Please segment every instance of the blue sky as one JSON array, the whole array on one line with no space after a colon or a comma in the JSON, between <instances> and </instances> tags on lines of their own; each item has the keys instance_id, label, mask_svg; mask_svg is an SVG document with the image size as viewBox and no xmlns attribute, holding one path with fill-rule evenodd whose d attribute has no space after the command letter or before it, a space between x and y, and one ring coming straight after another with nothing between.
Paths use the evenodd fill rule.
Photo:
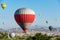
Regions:
<instances>
[{"instance_id":1,"label":"blue sky","mask_svg":"<svg viewBox=\"0 0 60 40\"><path fill-rule=\"evenodd\" d=\"M36 19L35 20L31 26L32 29L33 27L32 26L38 25L42 26L46 27L44 26L49 27L47 26L51 25L55 27L59 27L60 25L60 1L58 0L0 0L0 4L2 3L6 3L7 7L3 10L0 5L0 29L1 28L7 29L19 27L19 25L15 22L14 15L15 11L20 8L23 8L24 7L33 9L36 15ZM46 24L46 20L48 20L48 24ZM4 26L3 24L4 21Z\"/></svg>"}]
</instances>

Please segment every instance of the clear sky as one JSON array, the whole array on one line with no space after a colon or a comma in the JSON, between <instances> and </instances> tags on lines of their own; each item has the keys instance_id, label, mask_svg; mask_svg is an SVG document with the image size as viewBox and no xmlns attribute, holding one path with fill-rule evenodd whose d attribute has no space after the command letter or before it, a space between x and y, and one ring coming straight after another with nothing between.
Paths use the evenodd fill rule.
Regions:
<instances>
[{"instance_id":1,"label":"clear sky","mask_svg":"<svg viewBox=\"0 0 60 40\"><path fill-rule=\"evenodd\" d=\"M45 26L43 27L47 26L46 27L50 25L54 26L55 27L60 27L60 1L58 0L0 0L0 4L2 3L6 3L7 7L3 10L0 5L0 29L1 28L7 29L19 27L19 25L15 22L14 15L15 11L20 8L24 8L22 7L26 8L24 7L29 8L33 9L36 15L36 19L35 20L31 26L40 25L39 28L41 26ZM48 22L48 24L46 24L46 19ZM31 28L33 28L32 26ZM4 23L3 24L3 22L4 22Z\"/></svg>"}]
</instances>

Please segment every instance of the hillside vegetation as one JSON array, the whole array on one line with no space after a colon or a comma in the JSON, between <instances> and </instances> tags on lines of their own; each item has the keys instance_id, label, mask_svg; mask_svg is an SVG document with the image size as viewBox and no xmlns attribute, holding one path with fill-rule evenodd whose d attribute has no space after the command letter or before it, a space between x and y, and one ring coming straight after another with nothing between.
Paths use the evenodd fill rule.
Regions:
<instances>
[{"instance_id":1,"label":"hillside vegetation","mask_svg":"<svg viewBox=\"0 0 60 40\"><path fill-rule=\"evenodd\" d=\"M45 35L47 34L43 35L40 33L38 33L34 36L33 37L31 36L24 38L17 36L13 37L15 38L10 38L8 37L8 33L6 32L0 32L0 40L60 40L60 37L54 37Z\"/></svg>"}]
</instances>

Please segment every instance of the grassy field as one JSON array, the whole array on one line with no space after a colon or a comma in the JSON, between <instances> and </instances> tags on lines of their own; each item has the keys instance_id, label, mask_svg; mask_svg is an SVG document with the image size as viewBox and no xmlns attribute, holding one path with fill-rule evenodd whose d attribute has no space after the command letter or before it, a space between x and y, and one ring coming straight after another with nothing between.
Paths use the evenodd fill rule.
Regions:
<instances>
[{"instance_id":1,"label":"grassy field","mask_svg":"<svg viewBox=\"0 0 60 40\"><path fill-rule=\"evenodd\" d=\"M32 37L33 36L26 37L28 38L24 38L17 36L13 37L15 38L10 38L8 37L8 33L6 32L0 32L0 40L60 40L60 37L54 37L45 35L47 34L43 35L41 33L37 33L36 35Z\"/></svg>"}]
</instances>

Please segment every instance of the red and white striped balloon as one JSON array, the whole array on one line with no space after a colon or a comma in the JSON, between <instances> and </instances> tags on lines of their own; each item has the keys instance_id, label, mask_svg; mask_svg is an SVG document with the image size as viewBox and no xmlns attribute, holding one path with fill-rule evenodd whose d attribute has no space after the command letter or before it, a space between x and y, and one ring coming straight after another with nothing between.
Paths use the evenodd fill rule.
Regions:
<instances>
[{"instance_id":1,"label":"red and white striped balloon","mask_svg":"<svg viewBox=\"0 0 60 40\"><path fill-rule=\"evenodd\" d=\"M28 29L28 25L29 27L34 20L35 18L35 13L32 9L26 8L21 8L16 11L14 16L17 23L20 25L24 32L26 32Z\"/></svg>"}]
</instances>

